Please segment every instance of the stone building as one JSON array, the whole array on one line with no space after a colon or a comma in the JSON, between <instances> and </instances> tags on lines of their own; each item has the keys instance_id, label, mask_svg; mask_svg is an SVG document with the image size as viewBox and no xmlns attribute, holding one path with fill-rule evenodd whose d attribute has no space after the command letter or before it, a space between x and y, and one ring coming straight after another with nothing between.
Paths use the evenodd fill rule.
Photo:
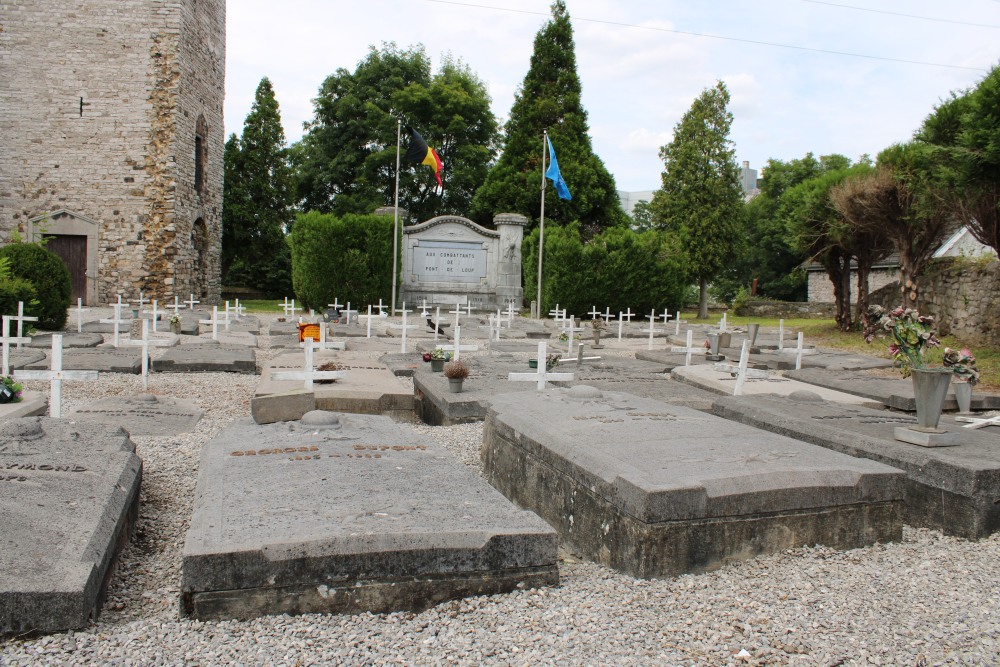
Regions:
<instances>
[{"instance_id":1,"label":"stone building","mask_svg":"<svg viewBox=\"0 0 1000 667\"><path fill-rule=\"evenodd\" d=\"M63 257L71 271L74 295L89 304L136 298L140 290L162 300L191 294L208 303L219 299L224 136L225 0L17 0L0 2L0 240L9 241L13 231L30 241L42 234L52 237L47 247Z\"/></svg>"}]
</instances>

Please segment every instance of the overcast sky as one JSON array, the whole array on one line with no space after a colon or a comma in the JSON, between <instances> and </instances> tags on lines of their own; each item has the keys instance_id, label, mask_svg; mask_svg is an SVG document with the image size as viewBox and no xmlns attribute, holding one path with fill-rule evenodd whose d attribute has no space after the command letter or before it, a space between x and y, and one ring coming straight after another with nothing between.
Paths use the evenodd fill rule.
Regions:
<instances>
[{"instance_id":1,"label":"overcast sky","mask_svg":"<svg viewBox=\"0 0 1000 667\"><path fill-rule=\"evenodd\" d=\"M791 160L807 154L873 155L891 143L908 139L940 98L975 84L1000 58L1000 0L965 0L953 4L918 0L778 0L687 2L668 0L566 0L574 29L578 69L594 150L614 176L619 189L631 191L658 189L663 165L657 150L670 140L674 126L701 91L722 79L731 91L732 133L738 159L758 168L769 159ZM227 31L226 132L239 134L261 77L268 76L274 85L289 143L301 138L303 122L313 118L312 102L323 79L340 67L352 71L371 46L393 41L402 47L423 44L436 69L444 52L463 59L488 86L496 116L503 122L529 66L534 36L550 15L550 0L360 0L285 0L277 6L272 0L235 0L228 3Z\"/></svg>"}]
</instances>

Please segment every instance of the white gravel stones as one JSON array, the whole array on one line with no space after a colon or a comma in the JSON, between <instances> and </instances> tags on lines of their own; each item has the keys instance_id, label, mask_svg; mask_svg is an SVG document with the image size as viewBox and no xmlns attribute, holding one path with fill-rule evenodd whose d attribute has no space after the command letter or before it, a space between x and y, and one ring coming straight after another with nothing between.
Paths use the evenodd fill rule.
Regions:
<instances>
[{"instance_id":1,"label":"white gravel stones","mask_svg":"<svg viewBox=\"0 0 1000 667\"><path fill-rule=\"evenodd\" d=\"M733 564L711 573L660 580L638 580L566 555L560 587L449 602L422 613L345 616L310 615L212 623L178 620L181 550L191 510L200 447L232 419L248 415L256 377L236 374L152 374L149 391L191 400L207 412L194 432L171 437L133 437L145 462L138 533L122 554L100 621L85 632L0 640L0 665L327 665L331 664L510 665L835 665L1000 664L1000 534L977 542L945 537L934 531L905 529L903 543L839 552L824 548L803 548ZM64 384L64 413L104 396L142 394L140 377L105 373L97 382ZM482 424L467 424L449 427L421 427L478 471ZM265 335L257 363L270 357Z\"/></svg>"}]
</instances>

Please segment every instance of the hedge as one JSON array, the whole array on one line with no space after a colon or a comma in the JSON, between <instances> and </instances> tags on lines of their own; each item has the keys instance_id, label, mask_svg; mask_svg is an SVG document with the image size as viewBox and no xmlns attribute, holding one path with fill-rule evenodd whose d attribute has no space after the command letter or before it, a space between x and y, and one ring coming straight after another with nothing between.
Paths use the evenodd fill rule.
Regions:
<instances>
[{"instance_id":1,"label":"hedge","mask_svg":"<svg viewBox=\"0 0 1000 667\"><path fill-rule=\"evenodd\" d=\"M39 318L37 325L39 329L54 331L63 329L67 320L67 310L70 306L72 291L71 277L68 269L60 257L38 244L32 243L12 243L0 249L0 258L10 258L10 276L26 280L35 288L36 300L25 308L26 312ZM16 313L16 302L13 311Z\"/></svg>"}]
</instances>

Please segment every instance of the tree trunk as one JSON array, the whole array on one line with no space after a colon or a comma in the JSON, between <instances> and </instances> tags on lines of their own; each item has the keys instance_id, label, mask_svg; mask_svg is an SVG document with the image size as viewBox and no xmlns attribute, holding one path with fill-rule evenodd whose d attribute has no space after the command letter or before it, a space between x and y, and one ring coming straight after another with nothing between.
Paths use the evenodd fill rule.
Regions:
<instances>
[{"instance_id":1,"label":"tree trunk","mask_svg":"<svg viewBox=\"0 0 1000 667\"><path fill-rule=\"evenodd\" d=\"M851 287L851 256L845 252L842 257L842 270L841 274L842 286L841 294L842 308L842 319L840 323L840 327L842 331L850 331L852 326L852 310Z\"/></svg>"},{"instance_id":2,"label":"tree trunk","mask_svg":"<svg viewBox=\"0 0 1000 667\"><path fill-rule=\"evenodd\" d=\"M916 308L918 293L917 283L919 268L917 268L911 258L904 253L900 253L900 281L901 301L903 308Z\"/></svg>"},{"instance_id":3,"label":"tree trunk","mask_svg":"<svg viewBox=\"0 0 1000 667\"><path fill-rule=\"evenodd\" d=\"M869 324L868 307L869 309L869 278L872 262L869 257L857 256L858 275L857 279L858 295L856 315L856 321L861 322L863 328L868 328Z\"/></svg>"},{"instance_id":4,"label":"tree trunk","mask_svg":"<svg viewBox=\"0 0 1000 667\"><path fill-rule=\"evenodd\" d=\"M850 328L849 265L849 258L841 249L831 249L823 261L828 276L833 284L834 300L836 311L835 319L839 328L845 331ZM846 309L845 306L845 282L847 286Z\"/></svg>"},{"instance_id":5,"label":"tree trunk","mask_svg":"<svg viewBox=\"0 0 1000 667\"><path fill-rule=\"evenodd\" d=\"M707 300L708 296L707 289L707 279L704 277L700 277L699 282L700 291L699 298L699 304L698 319L708 319L708 307Z\"/></svg>"}]
</instances>

